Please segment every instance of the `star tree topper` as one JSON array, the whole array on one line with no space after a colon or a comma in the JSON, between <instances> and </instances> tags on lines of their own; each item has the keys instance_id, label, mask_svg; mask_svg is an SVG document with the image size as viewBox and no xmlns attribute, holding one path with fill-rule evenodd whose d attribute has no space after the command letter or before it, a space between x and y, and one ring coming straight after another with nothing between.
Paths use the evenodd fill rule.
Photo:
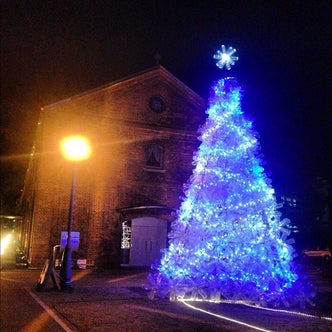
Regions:
<instances>
[{"instance_id":1,"label":"star tree topper","mask_svg":"<svg viewBox=\"0 0 332 332\"><path fill-rule=\"evenodd\" d=\"M213 57L215 59L219 60L216 64L221 70L224 66L225 67L229 70L231 69L231 66L234 66L236 60L237 61L239 59L238 57L233 55L236 51L237 50L231 47L230 47L226 50L225 44L221 46L221 52L219 49L217 52Z\"/></svg>"}]
</instances>

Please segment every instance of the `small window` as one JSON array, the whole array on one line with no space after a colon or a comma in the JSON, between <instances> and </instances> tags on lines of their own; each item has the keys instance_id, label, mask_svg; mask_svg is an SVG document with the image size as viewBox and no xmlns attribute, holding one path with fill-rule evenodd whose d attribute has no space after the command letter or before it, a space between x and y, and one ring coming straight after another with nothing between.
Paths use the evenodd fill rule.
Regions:
<instances>
[{"instance_id":1,"label":"small window","mask_svg":"<svg viewBox=\"0 0 332 332\"><path fill-rule=\"evenodd\" d=\"M163 168L163 147L162 147L158 145L150 145L147 147L146 156L146 162L145 167L148 169L162 170Z\"/></svg>"},{"instance_id":2,"label":"small window","mask_svg":"<svg viewBox=\"0 0 332 332\"><path fill-rule=\"evenodd\" d=\"M152 96L149 100L149 105L151 109L152 110L156 113L162 113L166 108L166 103L163 97L162 97L158 95L154 95L156 96Z\"/></svg>"}]
</instances>

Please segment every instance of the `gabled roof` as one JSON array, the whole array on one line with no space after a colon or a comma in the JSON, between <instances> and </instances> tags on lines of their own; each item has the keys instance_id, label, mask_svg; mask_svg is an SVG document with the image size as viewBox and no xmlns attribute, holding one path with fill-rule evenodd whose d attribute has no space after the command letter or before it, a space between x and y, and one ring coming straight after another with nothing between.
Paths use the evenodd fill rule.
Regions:
<instances>
[{"instance_id":1,"label":"gabled roof","mask_svg":"<svg viewBox=\"0 0 332 332\"><path fill-rule=\"evenodd\" d=\"M46 109L60 106L61 104L73 101L77 99L98 93L102 91L110 88L115 89L122 86L125 84L128 86L138 83L138 82L156 77L161 77L170 84L174 86L178 90L183 92L192 102L197 103L203 106L206 104L205 100L180 80L177 78L162 66L158 65L151 68L123 78L101 86L93 89L88 90L84 92L62 100L56 102L45 106L41 109Z\"/></svg>"}]
</instances>

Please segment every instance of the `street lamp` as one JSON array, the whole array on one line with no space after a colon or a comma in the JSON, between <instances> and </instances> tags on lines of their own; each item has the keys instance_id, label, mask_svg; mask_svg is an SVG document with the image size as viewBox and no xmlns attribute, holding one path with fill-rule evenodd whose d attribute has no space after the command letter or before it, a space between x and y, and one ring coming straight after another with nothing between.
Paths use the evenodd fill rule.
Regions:
<instances>
[{"instance_id":1,"label":"street lamp","mask_svg":"<svg viewBox=\"0 0 332 332\"><path fill-rule=\"evenodd\" d=\"M81 136L69 136L61 140L60 145L61 150L64 157L65 158L73 163L72 180L71 193L70 200L68 221L67 230L67 239L62 262L60 272L60 281L61 289L71 289L72 269L72 264L71 237L71 231L73 219L74 205L74 201L76 185L77 169L77 162L85 159L89 158L91 152L89 142L85 137Z\"/></svg>"}]
</instances>

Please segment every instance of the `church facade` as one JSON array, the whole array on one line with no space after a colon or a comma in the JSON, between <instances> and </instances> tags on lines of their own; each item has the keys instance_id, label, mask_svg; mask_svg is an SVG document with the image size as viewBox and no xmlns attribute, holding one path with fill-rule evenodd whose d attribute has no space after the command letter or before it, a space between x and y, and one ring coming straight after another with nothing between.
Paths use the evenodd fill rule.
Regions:
<instances>
[{"instance_id":1,"label":"church facade","mask_svg":"<svg viewBox=\"0 0 332 332\"><path fill-rule=\"evenodd\" d=\"M92 152L90 158L77 163L72 226L73 258L85 259L94 267L148 266L160 258L160 251L167 246L167 234L175 212L180 204L184 184L188 181L193 169L193 155L199 145L197 130L204 121L205 101L163 67L159 66L42 108L28 170L21 199L23 216L22 245L32 266L39 267L51 256L55 247L60 245L63 249L66 235L72 186L72 163L63 158L59 146L61 139L70 135L83 135L90 141Z\"/></svg>"}]
</instances>

